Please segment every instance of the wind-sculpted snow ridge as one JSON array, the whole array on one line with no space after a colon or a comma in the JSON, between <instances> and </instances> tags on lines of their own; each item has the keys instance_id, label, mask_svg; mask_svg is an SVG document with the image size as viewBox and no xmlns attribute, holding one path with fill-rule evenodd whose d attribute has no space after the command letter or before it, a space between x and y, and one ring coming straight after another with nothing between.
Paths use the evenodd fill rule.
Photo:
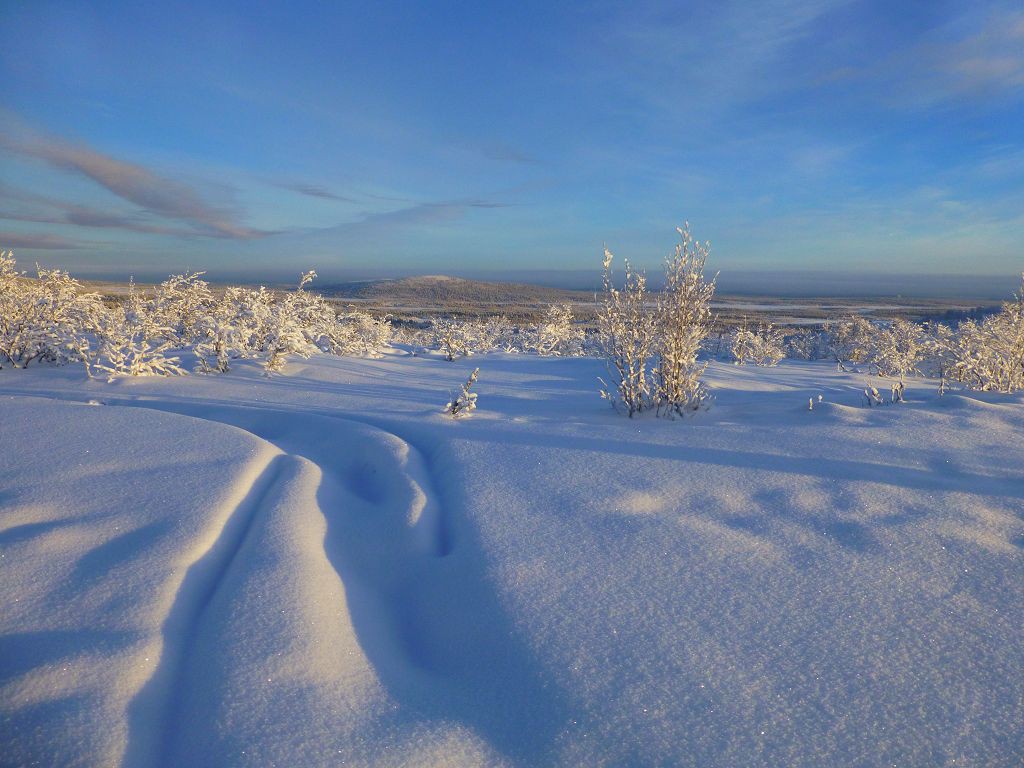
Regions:
<instances>
[{"instance_id":1,"label":"wind-sculpted snow ridge","mask_svg":"<svg viewBox=\"0 0 1024 768\"><path fill-rule=\"evenodd\" d=\"M315 359L268 380L251 363L219 378L91 382L65 371L0 371L0 600L0 754L13 764L536 766L1017 765L1024 750L1024 640L1020 618L1024 584L1024 397L979 393L932 394L938 382L910 379L905 404L863 408L861 391L875 379L816 362L757 369L712 363L705 374L714 407L678 421L619 418L592 395L604 367L596 360L489 355L484 363L393 354L379 360ZM480 405L469 420L447 419L437 405L480 364Z\"/></svg>"}]
</instances>

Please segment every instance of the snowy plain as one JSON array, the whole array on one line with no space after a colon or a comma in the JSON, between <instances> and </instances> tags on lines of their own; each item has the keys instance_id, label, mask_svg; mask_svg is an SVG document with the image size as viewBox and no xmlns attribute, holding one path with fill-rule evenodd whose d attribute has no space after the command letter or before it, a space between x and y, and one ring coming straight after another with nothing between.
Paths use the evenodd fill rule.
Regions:
<instances>
[{"instance_id":1,"label":"snowy plain","mask_svg":"<svg viewBox=\"0 0 1024 768\"><path fill-rule=\"evenodd\" d=\"M284 375L267 378L246 362L224 375L87 381L77 367L0 372L0 764L65 766L477 766L1018 766L1024 755L1024 397L952 392L937 398L933 382L911 380L906 404L867 409L859 392L879 380L821 363L785 362L773 369L712 363L706 376L716 399L711 409L686 420L625 419L597 397L600 361L491 354L451 362L399 349L377 360L327 357L289 363ZM440 407L478 365L479 409L466 419L447 419Z\"/></svg>"}]
</instances>

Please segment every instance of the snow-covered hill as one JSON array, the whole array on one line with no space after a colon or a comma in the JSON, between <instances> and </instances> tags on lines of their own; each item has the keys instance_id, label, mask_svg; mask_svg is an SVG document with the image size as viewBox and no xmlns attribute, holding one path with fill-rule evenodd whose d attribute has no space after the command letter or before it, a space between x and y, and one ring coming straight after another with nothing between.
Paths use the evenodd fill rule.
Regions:
<instances>
[{"instance_id":1,"label":"snow-covered hill","mask_svg":"<svg viewBox=\"0 0 1024 768\"><path fill-rule=\"evenodd\" d=\"M860 404L867 378L817 363L785 363L772 370L712 364L707 376L717 400L710 411L682 421L617 417L596 395L599 361L489 355L450 363L397 351L379 360L324 358L289 365L285 375L266 379L249 363L223 376L85 382L79 369L0 370L0 763L14 765L377 765L1012 766L1024 753L1024 397L953 393L938 399L930 382L911 382L907 404L868 409ZM440 409L476 365L480 408L468 419L446 419Z\"/></svg>"}]
</instances>

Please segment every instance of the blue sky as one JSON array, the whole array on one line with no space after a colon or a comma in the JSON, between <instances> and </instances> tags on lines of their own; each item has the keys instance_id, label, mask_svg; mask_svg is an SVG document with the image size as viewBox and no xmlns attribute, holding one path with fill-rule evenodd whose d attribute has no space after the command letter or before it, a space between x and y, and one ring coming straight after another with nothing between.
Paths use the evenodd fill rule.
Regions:
<instances>
[{"instance_id":1,"label":"blue sky","mask_svg":"<svg viewBox=\"0 0 1024 768\"><path fill-rule=\"evenodd\" d=\"M235 274L297 271L313 264L328 278L370 271L416 273L599 269L601 244L641 265L654 268L674 244L674 226L688 219L698 237L711 240L713 269L1012 274L1024 268L1024 11L1019 3L939 2L476 3L175 2L91 3L4 0L0 10L0 247L13 247L21 263L60 264L79 274L164 273L188 267Z\"/></svg>"}]
</instances>

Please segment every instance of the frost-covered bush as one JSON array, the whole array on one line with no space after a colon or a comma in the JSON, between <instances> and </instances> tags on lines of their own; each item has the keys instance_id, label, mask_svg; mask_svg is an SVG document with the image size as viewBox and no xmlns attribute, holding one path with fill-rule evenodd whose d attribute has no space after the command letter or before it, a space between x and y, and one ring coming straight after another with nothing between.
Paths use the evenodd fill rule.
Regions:
<instances>
[{"instance_id":1,"label":"frost-covered bush","mask_svg":"<svg viewBox=\"0 0 1024 768\"><path fill-rule=\"evenodd\" d=\"M17 270L12 252L0 252L0 369L5 363L15 368L24 368L34 361L44 361L59 364L77 361L84 361L88 372L92 347L91 340L104 309L98 295L91 293L82 293L80 284L63 271L38 268L36 279L29 279Z\"/></svg>"},{"instance_id":2,"label":"frost-covered bush","mask_svg":"<svg viewBox=\"0 0 1024 768\"><path fill-rule=\"evenodd\" d=\"M898 380L898 399L902 399L902 393L906 376L920 372L919 367L928 354L928 345L926 335L921 327L902 319L895 319L887 326L876 329L873 339L871 354L871 361L879 375Z\"/></svg>"},{"instance_id":3,"label":"frost-covered bush","mask_svg":"<svg viewBox=\"0 0 1024 768\"><path fill-rule=\"evenodd\" d=\"M1014 301L1005 303L1000 312L990 316L979 322L969 320L958 326L955 342L953 371L956 378L971 388L987 391L1009 393L1024 389L1024 275L1021 288Z\"/></svg>"},{"instance_id":4,"label":"frost-covered bush","mask_svg":"<svg viewBox=\"0 0 1024 768\"><path fill-rule=\"evenodd\" d=\"M263 370L268 374L282 370L290 354L307 358L319 351L331 351L330 332L335 324L329 321L326 313L330 313L330 321L334 320L333 312L327 308L321 297L308 294L303 288L317 276L314 270L301 274L297 290L271 303L263 320L262 335L264 343L263 352Z\"/></svg>"},{"instance_id":5,"label":"frost-covered bush","mask_svg":"<svg viewBox=\"0 0 1024 768\"><path fill-rule=\"evenodd\" d=\"M829 356L836 361L838 370L847 371L846 363L856 365L865 362L871 354L873 339L875 332L875 326L863 317L854 317L845 321L826 323L825 330L828 340Z\"/></svg>"},{"instance_id":6,"label":"frost-covered bush","mask_svg":"<svg viewBox=\"0 0 1024 768\"><path fill-rule=\"evenodd\" d=\"M805 360L820 360L830 357L828 337L822 330L814 328L797 330L786 337L785 344L786 358Z\"/></svg>"},{"instance_id":7,"label":"frost-covered bush","mask_svg":"<svg viewBox=\"0 0 1024 768\"><path fill-rule=\"evenodd\" d=\"M169 329L177 346L182 347L195 343L200 334L198 324L207 314L214 304L213 297L207 282L201 279L204 272L186 273L171 276L157 287L152 303L152 308L155 319L162 326Z\"/></svg>"},{"instance_id":8,"label":"frost-covered bush","mask_svg":"<svg viewBox=\"0 0 1024 768\"><path fill-rule=\"evenodd\" d=\"M747 362L751 362L758 366L774 366L785 357L783 332L770 323L760 323L754 330L744 324L736 329L733 334L730 346L730 352L736 365L742 365Z\"/></svg>"},{"instance_id":9,"label":"frost-covered bush","mask_svg":"<svg viewBox=\"0 0 1024 768\"><path fill-rule=\"evenodd\" d=\"M504 315L488 316L481 320L468 321L464 322L464 336L467 348L467 354L484 354L494 351L517 351L515 340L516 329Z\"/></svg>"},{"instance_id":10,"label":"frost-covered bush","mask_svg":"<svg viewBox=\"0 0 1024 768\"><path fill-rule=\"evenodd\" d=\"M731 335L729 343L729 351L735 365L743 365L751 357L755 335L745 323L734 329Z\"/></svg>"},{"instance_id":11,"label":"frost-covered bush","mask_svg":"<svg viewBox=\"0 0 1024 768\"><path fill-rule=\"evenodd\" d=\"M197 339L194 350L199 360L199 371L206 373L218 372L223 374L230 369L230 360L246 356L250 351L246 344L254 337L251 329L247 331L246 320L251 316L246 313L248 292L242 288L228 287L221 296L206 308L195 323L195 328Z\"/></svg>"},{"instance_id":12,"label":"frost-covered bush","mask_svg":"<svg viewBox=\"0 0 1024 768\"><path fill-rule=\"evenodd\" d=\"M333 334L333 353L345 356L371 356L378 355L380 351L390 345L393 337L392 325L387 317L375 318L367 313L354 310L338 315Z\"/></svg>"},{"instance_id":13,"label":"frost-covered bush","mask_svg":"<svg viewBox=\"0 0 1024 768\"><path fill-rule=\"evenodd\" d=\"M955 363L956 337L953 331L949 326L940 323L930 322L924 329L925 336L924 341L926 350L923 362L923 368L926 375L940 379L939 393L941 396L945 393L948 378Z\"/></svg>"},{"instance_id":14,"label":"frost-covered bush","mask_svg":"<svg viewBox=\"0 0 1024 768\"><path fill-rule=\"evenodd\" d=\"M705 280L704 270L711 243L701 243L693 239L687 222L683 228L677 228L681 241L665 264L665 287L659 296L656 311L657 338L656 347L658 359L654 372L655 395L659 408L670 414L680 414L697 409L708 395L700 379L708 364L698 363L698 354L712 324L711 301L715 288L715 280Z\"/></svg>"},{"instance_id":15,"label":"frost-covered bush","mask_svg":"<svg viewBox=\"0 0 1024 768\"><path fill-rule=\"evenodd\" d=\"M603 284L603 302L598 311L598 330L602 352L612 381L610 385L602 381L601 396L611 402L614 407L624 409L630 417L652 405L651 383L648 374L658 341L658 314L649 304L644 274L634 271L626 260L624 287L619 291L612 282L611 264L614 256L605 248Z\"/></svg>"},{"instance_id":16,"label":"frost-covered bush","mask_svg":"<svg viewBox=\"0 0 1024 768\"><path fill-rule=\"evenodd\" d=\"M433 347L443 352L446 360L452 361L458 356L464 356L470 354L470 345L468 337L469 330L465 324L448 318L439 318L432 323Z\"/></svg>"},{"instance_id":17,"label":"frost-covered bush","mask_svg":"<svg viewBox=\"0 0 1024 768\"><path fill-rule=\"evenodd\" d=\"M530 344L537 353L543 356L564 356L581 354L584 332L575 325L571 303L551 304L532 335Z\"/></svg>"},{"instance_id":18,"label":"frost-covered bush","mask_svg":"<svg viewBox=\"0 0 1024 768\"><path fill-rule=\"evenodd\" d=\"M266 372L280 371L289 355L307 356L319 352L338 354L373 354L390 342L391 328L387 319L377 320L362 312L337 313L324 298L304 289L316 273L303 273L297 291L280 294L268 290L231 287L216 295L198 271L171 276L148 298L141 295L132 281L126 301L106 308L98 295L82 292L79 284L63 271L38 269L35 279L18 272L11 253L0 251L0 366L24 367L36 359L58 363L83 360L90 375L93 366L113 376L184 374L179 357L168 354L173 350L193 348L200 372L227 372L232 358L261 358Z\"/></svg>"},{"instance_id":19,"label":"frost-covered bush","mask_svg":"<svg viewBox=\"0 0 1024 768\"><path fill-rule=\"evenodd\" d=\"M126 302L103 312L96 333L99 344L98 354L94 367L109 374L108 380L112 381L119 376L172 375L183 375L187 372L181 367L179 357L168 355L177 345L173 329L162 324L160 315L153 302L144 300L138 293L132 281Z\"/></svg>"}]
</instances>

